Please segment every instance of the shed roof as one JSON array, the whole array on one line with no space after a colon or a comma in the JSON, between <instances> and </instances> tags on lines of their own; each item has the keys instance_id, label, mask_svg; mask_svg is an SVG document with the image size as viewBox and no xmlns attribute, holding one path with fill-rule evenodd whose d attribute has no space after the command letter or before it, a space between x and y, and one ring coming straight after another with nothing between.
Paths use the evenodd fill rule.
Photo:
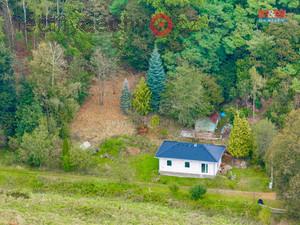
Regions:
<instances>
[{"instance_id":1,"label":"shed roof","mask_svg":"<svg viewBox=\"0 0 300 225\"><path fill-rule=\"evenodd\" d=\"M156 157L161 158L170 158L181 159L194 160L212 162L218 162L222 156L225 150L225 146L214 145L210 144L201 144L185 142L168 141L164 141L159 148L156 154Z\"/></svg>"}]
</instances>

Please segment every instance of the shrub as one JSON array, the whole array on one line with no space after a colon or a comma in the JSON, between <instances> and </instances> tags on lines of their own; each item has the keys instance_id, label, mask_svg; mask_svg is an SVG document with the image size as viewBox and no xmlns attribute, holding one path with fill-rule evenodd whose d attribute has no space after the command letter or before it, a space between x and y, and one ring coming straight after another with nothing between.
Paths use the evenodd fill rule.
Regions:
<instances>
[{"instance_id":1,"label":"shrub","mask_svg":"<svg viewBox=\"0 0 300 225\"><path fill-rule=\"evenodd\" d=\"M58 135L59 134L50 134L47 129L46 120L41 120L40 125L31 133L25 133L22 138L20 146L18 150L18 153L21 161L31 166L36 167L46 166L49 167L58 167L59 163L60 155L61 148L59 148L60 141Z\"/></svg>"},{"instance_id":2,"label":"shrub","mask_svg":"<svg viewBox=\"0 0 300 225\"><path fill-rule=\"evenodd\" d=\"M241 116L246 118L250 116L249 115L251 114L251 109L250 109L246 107L242 107L240 110L240 114Z\"/></svg>"},{"instance_id":3,"label":"shrub","mask_svg":"<svg viewBox=\"0 0 300 225\"><path fill-rule=\"evenodd\" d=\"M166 129L162 129L160 132L160 138L163 139L167 138L169 134L169 131Z\"/></svg>"},{"instance_id":4,"label":"shrub","mask_svg":"<svg viewBox=\"0 0 300 225\"><path fill-rule=\"evenodd\" d=\"M190 190L190 198L193 200L197 200L203 197L206 192L207 191L205 187L200 185L195 185L197 186L193 186Z\"/></svg>"},{"instance_id":5,"label":"shrub","mask_svg":"<svg viewBox=\"0 0 300 225\"><path fill-rule=\"evenodd\" d=\"M157 115L155 115L151 117L150 124L151 128L155 129L159 126L160 122L160 117Z\"/></svg>"},{"instance_id":6,"label":"shrub","mask_svg":"<svg viewBox=\"0 0 300 225\"><path fill-rule=\"evenodd\" d=\"M76 146L72 146L70 150L70 170L77 171L87 172L95 168L97 164L95 159L92 154L92 153L87 150L82 150L80 147Z\"/></svg>"},{"instance_id":7,"label":"shrub","mask_svg":"<svg viewBox=\"0 0 300 225\"><path fill-rule=\"evenodd\" d=\"M179 186L175 184L171 184L170 186L169 184L169 190L170 190L172 194L176 194L178 192L179 188Z\"/></svg>"},{"instance_id":8,"label":"shrub","mask_svg":"<svg viewBox=\"0 0 300 225\"><path fill-rule=\"evenodd\" d=\"M29 199L30 197L31 196L27 193L22 192L18 191L12 191L5 194L8 196L12 196L10 197L18 198Z\"/></svg>"},{"instance_id":9,"label":"shrub","mask_svg":"<svg viewBox=\"0 0 300 225\"><path fill-rule=\"evenodd\" d=\"M122 138L116 137L114 138L110 138L105 140L100 146L100 154L108 154L114 157L117 157L120 153L121 151L126 149L125 146L126 148L124 141L123 142Z\"/></svg>"}]
</instances>

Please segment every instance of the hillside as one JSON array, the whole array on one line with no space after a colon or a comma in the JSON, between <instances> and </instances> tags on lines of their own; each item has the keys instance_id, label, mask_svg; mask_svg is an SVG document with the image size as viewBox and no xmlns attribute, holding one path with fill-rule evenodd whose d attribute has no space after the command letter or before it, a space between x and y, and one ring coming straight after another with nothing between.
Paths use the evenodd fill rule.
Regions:
<instances>
[{"instance_id":1,"label":"hillside","mask_svg":"<svg viewBox=\"0 0 300 225\"><path fill-rule=\"evenodd\" d=\"M35 225L46 224L61 225L65 224L72 225L113 224L149 224L164 225L168 224L172 225L179 224L228 225L251 225L257 223L248 217L247 220L237 216L214 213L213 217L209 212L186 205L170 199L165 203L161 200L155 198L156 192L154 188L151 194L145 187L146 192L139 190L139 196L134 193L134 186L123 183L113 183L113 181L98 179L90 177L57 173L42 172L19 169L5 168L1 167L0 178L0 225Z\"/></svg>"},{"instance_id":2,"label":"hillside","mask_svg":"<svg viewBox=\"0 0 300 225\"><path fill-rule=\"evenodd\" d=\"M229 224L298 225L300 218L300 132L300 0L269 1L131 0L0 0L0 225L79 224Z\"/></svg>"},{"instance_id":3,"label":"hillside","mask_svg":"<svg viewBox=\"0 0 300 225\"><path fill-rule=\"evenodd\" d=\"M104 139L115 135L130 134L134 134L134 127L131 121L125 115L121 113L120 106L120 98L123 82L125 78L127 78L131 87L134 87L137 79L138 75L131 74L127 73L127 76L121 73L115 80L109 80L105 82L105 86L104 105L99 105L99 97L98 86L95 84L93 84L90 90L90 95L77 114L71 125L71 129L72 135L75 140L88 141L94 144L100 143ZM112 87L114 83L115 87Z\"/></svg>"}]
</instances>

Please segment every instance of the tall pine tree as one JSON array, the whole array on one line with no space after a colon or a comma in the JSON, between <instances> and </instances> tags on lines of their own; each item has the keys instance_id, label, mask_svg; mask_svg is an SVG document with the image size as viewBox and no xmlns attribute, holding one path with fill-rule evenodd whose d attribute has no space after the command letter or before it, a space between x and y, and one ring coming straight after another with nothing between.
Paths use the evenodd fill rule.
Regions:
<instances>
[{"instance_id":1,"label":"tall pine tree","mask_svg":"<svg viewBox=\"0 0 300 225\"><path fill-rule=\"evenodd\" d=\"M251 156L253 149L253 136L252 131L248 122L246 118L241 118L238 112L235 116L233 124L233 128L231 131L229 140L228 151L233 157L242 158L246 157Z\"/></svg>"},{"instance_id":2,"label":"tall pine tree","mask_svg":"<svg viewBox=\"0 0 300 225\"><path fill-rule=\"evenodd\" d=\"M129 90L129 84L127 79L125 79L123 85L122 93L120 99L120 107L123 113L126 114L128 113L131 107L131 94Z\"/></svg>"},{"instance_id":3,"label":"tall pine tree","mask_svg":"<svg viewBox=\"0 0 300 225\"><path fill-rule=\"evenodd\" d=\"M156 46L155 47L151 55L151 57L149 63L149 69L147 73L147 84L150 89L152 94L151 101L151 106L154 111L158 111L160 103L161 95L165 88L166 76L162 63L162 61L160 55Z\"/></svg>"}]
</instances>

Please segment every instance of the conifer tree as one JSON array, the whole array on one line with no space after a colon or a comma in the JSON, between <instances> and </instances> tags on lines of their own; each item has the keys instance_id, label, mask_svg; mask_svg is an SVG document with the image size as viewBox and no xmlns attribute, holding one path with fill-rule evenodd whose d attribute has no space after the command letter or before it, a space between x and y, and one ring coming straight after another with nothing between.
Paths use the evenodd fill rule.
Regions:
<instances>
[{"instance_id":1,"label":"conifer tree","mask_svg":"<svg viewBox=\"0 0 300 225\"><path fill-rule=\"evenodd\" d=\"M129 84L127 79L125 79L123 85L122 93L120 99L120 107L123 113L126 114L128 113L131 107L131 94L129 88Z\"/></svg>"},{"instance_id":2,"label":"conifer tree","mask_svg":"<svg viewBox=\"0 0 300 225\"><path fill-rule=\"evenodd\" d=\"M66 170L66 172L71 170L71 166L70 153L70 148L71 148L69 140L66 136L63 140L62 153L62 165L65 172Z\"/></svg>"},{"instance_id":3,"label":"conifer tree","mask_svg":"<svg viewBox=\"0 0 300 225\"><path fill-rule=\"evenodd\" d=\"M241 118L238 112L235 116L233 124L233 128L230 134L228 149L228 152L234 157L241 158L243 157L247 157L251 155L253 148L253 136L252 131L248 122L246 118Z\"/></svg>"},{"instance_id":4,"label":"conifer tree","mask_svg":"<svg viewBox=\"0 0 300 225\"><path fill-rule=\"evenodd\" d=\"M151 91L152 95L151 102L151 106L154 111L158 111L160 103L161 95L165 88L166 77L162 62L160 55L156 46L155 47L151 55L151 57L149 63L149 68L147 74L147 84Z\"/></svg>"},{"instance_id":5,"label":"conifer tree","mask_svg":"<svg viewBox=\"0 0 300 225\"><path fill-rule=\"evenodd\" d=\"M149 88L146 83L144 78L141 78L134 92L133 97L132 104L133 108L137 111L137 113L143 116L147 115L150 112L151 108L150 104L151 98L151 92Z\"/></svg>"}]
</instances>

